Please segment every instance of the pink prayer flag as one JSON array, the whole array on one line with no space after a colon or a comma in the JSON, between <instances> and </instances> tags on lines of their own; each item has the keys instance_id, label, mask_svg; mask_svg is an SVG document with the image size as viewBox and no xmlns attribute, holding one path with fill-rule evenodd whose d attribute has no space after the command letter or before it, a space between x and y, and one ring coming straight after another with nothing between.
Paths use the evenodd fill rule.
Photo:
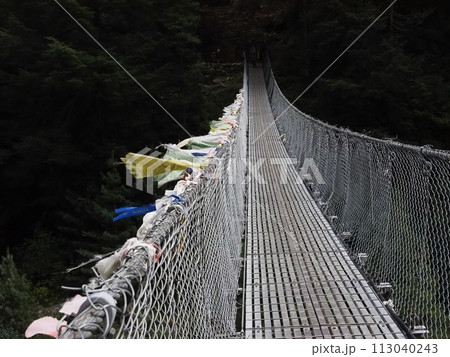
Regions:
<instances>
[{"instance_id":1,"label":"pink prayer flag","mask_svg":"<svg viewBox=\"0 0 450 357\"><path fill-rule=\"evenodd\" d=\"M60 321L55 318L49 316L45 316L32 322L29 326L25 332L25 337L28 338L32 337L37 334L43 334L48 335L55 338L58 336L58 328Z\"/></svg>"},{"instance_id":2,"label":"pink prayer flag","mask_svg":"<svg viewBox=\"0 0 450 357\"><path fill-rule=\"evenodd\" d=\"M58 311L66 315L76 314L79 310L80 307L85 300L86 302L86 297L83 297L79 295L76 295L71 299L65 302L61 309Z\"/></svg>"}]
</instances>

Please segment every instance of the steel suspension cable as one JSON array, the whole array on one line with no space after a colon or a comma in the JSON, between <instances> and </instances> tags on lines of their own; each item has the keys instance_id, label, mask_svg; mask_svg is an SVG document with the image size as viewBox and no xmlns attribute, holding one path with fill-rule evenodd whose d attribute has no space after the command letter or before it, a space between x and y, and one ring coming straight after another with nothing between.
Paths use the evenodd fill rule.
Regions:
<instances>
[{"instance_id":1,"label":"steel suspension cable","mask_svg":"<svg viewBox=\"0 0 450 357\"><path fill-rule=\"evenodd\" d=\"M117 64L137 85L158 105L186 134L187 134L191 137L193 136L189 132L171 113L152 95L132 74L111 54L91 33L70 13L61 3L56 0L53 1L76 23L96 44Z\"/></svg>"},{"instance_id":2,"label":"steel suspension cable","mask_svg":"<svg viewBox=\"0 0 450 357\"><path fill-rule=\"evenodd\" d=\"M328 70L352 47L355 43L359 41L362 36L363 36L398 0L394 0L378 17L373 20L371 24L370 24L345 48L328 67L327 67L311 82L299 96L295 98L285 110L275 118L274 122L252 142L252 144L258 140L269 128L271 126L275 124L281 116L301 98L319 79L323 77Z\"/></svg>"}]
</instances>

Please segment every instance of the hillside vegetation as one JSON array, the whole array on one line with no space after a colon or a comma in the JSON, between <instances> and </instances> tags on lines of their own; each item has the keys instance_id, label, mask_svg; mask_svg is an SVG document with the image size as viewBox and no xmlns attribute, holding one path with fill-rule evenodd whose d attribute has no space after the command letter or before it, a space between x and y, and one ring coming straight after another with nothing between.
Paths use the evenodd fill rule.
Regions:
<instances>
[{"instance_id":1,"label":"hillside vegetation","mask_svg":"<svg viewBox=\"0 0 450 357\"><path fill-rule=\"evenodd\" d=\"M286 96L293 100L389 5L386 0L283 0L277 1L231 0L73 0L60 2L80 24L74 22L53 0L1 0L0 8L0 212L0 337L21 337L27 322L42 309L50 308L64 296L61 285L80 286L90 274L89 269L78 269L68 275L65 270L91 258L115 249L136 232L140 217L113 223L112 218L116 207L153 203L155 198L126 186L124 170L119 158L127 152L156 147L162 143L177 143L189 134L200 135L207 131L209 121L217 119L223 107L231 103L242 84L242 54L247 41L263 39L270 50L275 75ZM450 149L450 65L450 4L443 0L399 1L295 104L303 111L325 121L380 137L389 137L404 142ZM211 62L211 52L221 49L216 62ZM96 39L110 54L106 53L86 32Z\"/></svg>"}]
</instances>

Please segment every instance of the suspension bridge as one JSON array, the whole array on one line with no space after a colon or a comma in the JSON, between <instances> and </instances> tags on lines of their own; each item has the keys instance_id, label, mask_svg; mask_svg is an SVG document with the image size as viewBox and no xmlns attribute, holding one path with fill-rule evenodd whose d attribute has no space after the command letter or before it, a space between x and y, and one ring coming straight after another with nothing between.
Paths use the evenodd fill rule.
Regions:
<instances>
[{"instance_id":1,"label":"suspension bridge","mask_svg":"<svg viewBox=\"0 0 450 357\"><path fill-rule=\"evenodd\" d=\"M353 263L304 185L299 174L289 162L290 158L282 142L277 128L273 125L274 119L269 102L261 69L250 67L249 96L249 158L252 163L265 159L258 172L249 182L247 246L246 252L245 319L245 333L247 338L322 338L381 337L388 338L401 337L402 334L376 295Z\"/></svg>"},{"instance_id":2,"label":"suspension bridge","mask_svg":"<svg viewBox=\"0 0 450 357\"><path fill-rule=\"evenodd\" d=\"M372 138L324 123L299 111L282 95L266 58L265 63L244 68L243 88L208 137L188 139L191 146L178 145L186 153L215 152L204 161L191 161L196 168L189 179L180 179L143 219L143 226L120 249L94 265L95 276L79 289L79 293L61 309L62 316L55 324L53 336L61 338L346 338L446 338L450 332L450 219L450 156L448 152ZM129 163L132 168L145 176L154 165L152 161Z\"/></svg>"}]
</instances>

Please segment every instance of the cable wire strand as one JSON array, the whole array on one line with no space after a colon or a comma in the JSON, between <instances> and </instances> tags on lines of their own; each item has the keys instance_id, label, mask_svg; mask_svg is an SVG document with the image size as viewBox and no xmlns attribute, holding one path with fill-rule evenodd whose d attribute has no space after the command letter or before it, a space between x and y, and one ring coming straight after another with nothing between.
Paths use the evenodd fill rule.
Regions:
<instances>
[{"instance_id":1,"label":"cable wire strand","mask_svg":"<svg viewBox=\"0 0 450 357\"><path fill-rule=\"evenodd\" d=\"M292 101L288 107L276 118L273 123L262 132L251 144L253 144L268 130L270 126L274 125L282 115L300 99L319 79L324 76L327 71L352 47L384 14L398 1L394 0L375 20L373 20L371 24L367 27L351 42L349 46L342 51L331 64L322 71L303 91L296 99Z\"/></svg>"},{"instance_id":2,"label":"cable wire strand","mask_svg":"<svg viewBox=\"0 0 450 357\"><path fill-rule=\"evenodd\" d=\"M61 3L56 0L53 1L76 23L96 44L117 64L137 85L158 105L178 126L190 137L193 137L190 133L170 112L149 92L129 71L108 51L88 30L67 10Z\"/></svg>"}]
</instances>

